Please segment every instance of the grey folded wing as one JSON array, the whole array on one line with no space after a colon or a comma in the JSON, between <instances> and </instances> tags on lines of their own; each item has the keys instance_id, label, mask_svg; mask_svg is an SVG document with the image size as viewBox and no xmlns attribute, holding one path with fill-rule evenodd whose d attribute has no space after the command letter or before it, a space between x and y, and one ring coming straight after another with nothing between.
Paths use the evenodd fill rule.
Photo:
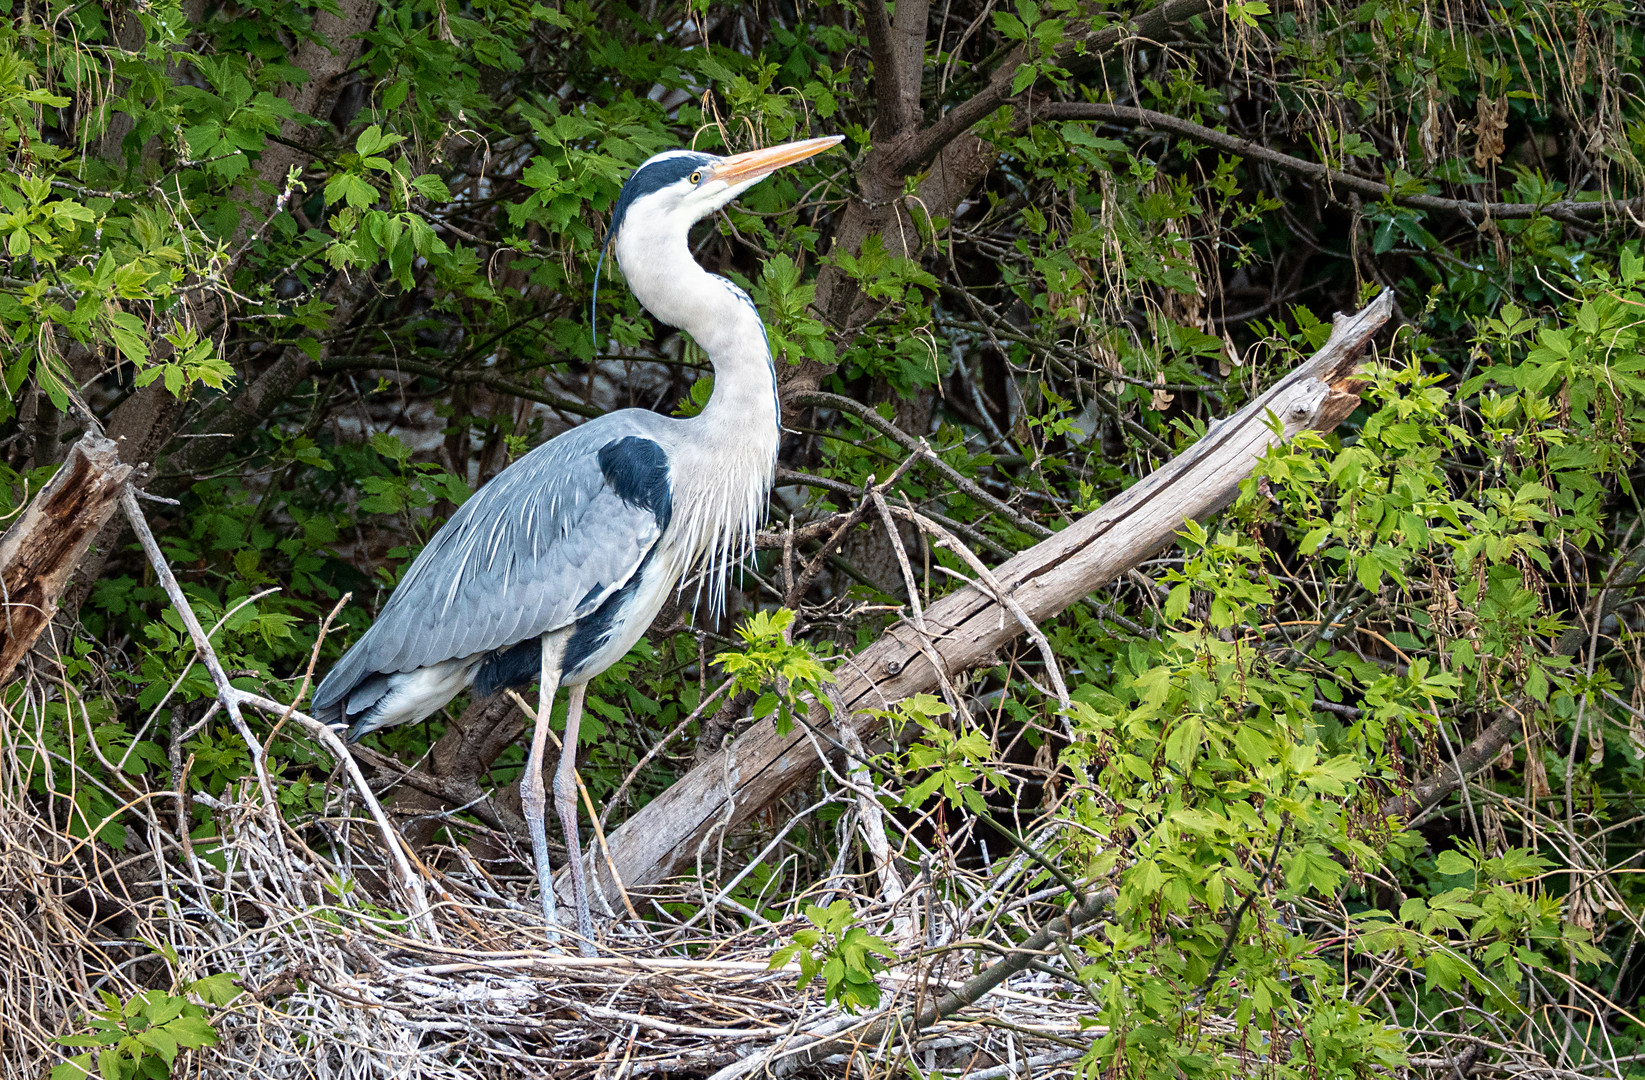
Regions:
<instances>
[{"instance_id":1,"label":"grey folded wing","mask_svg":"<svg viewBox=\"0 0 1645 1080\"><path fill-rule=\"evenodd\" d=\"M638 497L623 469L637 459L647 468L646 478L666 492L667 460L657 443L637 437L599 437L592 424L551 441L515 463L463 505L417 557L374 623L328 674L314 696L317 717L355 711L350 691L375 675L408 672L453 659L477 657L567 626L592 613L633 575L658 541L668 519L667 508ZM614 454L616 446L636 453Z\"/></svg>"}]
</instances>

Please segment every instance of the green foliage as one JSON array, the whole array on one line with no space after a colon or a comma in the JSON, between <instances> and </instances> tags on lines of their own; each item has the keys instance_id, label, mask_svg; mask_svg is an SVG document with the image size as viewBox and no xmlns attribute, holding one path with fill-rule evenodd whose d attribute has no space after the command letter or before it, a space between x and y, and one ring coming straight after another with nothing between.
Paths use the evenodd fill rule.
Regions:
<instances>
[{"instance_id":1,"label":"green foliage","mask_svg":"<svg viewBox=\"0 0 1645 1080\"><path fill-rule=\"evenodd\" d=\"M50 1070L51 1080L80 1080L89 1076L101 1080L167 1080L181 1053L216 1045L220 1038L205 1009L188 998L191 994L212 1006L228 1006L241 993L230 974L218 974L191 982L180 996L154 989L139 993L124 1001L106 991L99 992L105 1007L86 1017L91 1033L60 1038L62 1046L97 1048L74 1056Z\"/></svg>"},{"instance_id":2,"label":"green foliage","mask_svg":"<svg viewBox=\"0 0 1645 1080\"><path fill-rule=\"evenodd\" d=\"M1433 867L1441 877L1465 877L1469 882L1429 896L1406 899L1396 915L1380 910L1362 912L1363 945L1373 951L1393 950L1424 971L1428 988L1455 992L1465 980L1492 1007L1505 1016L1523 1012L1518 994L1527 976L1551 974L1559 969L1562 956L1581 964L1603 964L1607 955L1592 947L1589 933L1563 919L1560 900L1514 886L1549 870L1554 863L1531 850L1510 847L1497 857L1486 857L1473 845L1464 841L1462 849L1440 852Z\"/></svg>"},{"instance_id":3,"label":"green foliage","mask_svg":"<svg viewBox=\"0 0 1645 1080\"><path fill-rule=\"evenodd\" d=\"M755 612L736 633L744 642L744 649L721 653L716 660L740 691L755 692L764 690L753 706L750 715L757 720L776 714L775 721L779 734L786 735L792 728L795 717L806 709L805 699L828 702L822 684L833 681L833 677L808 644L792 642L790 635L795 616L790 609Z\"/></svg>"},{"instance_id":4,"label":"green foliage","mask_svg":"<svg viewBox=\"0 0 1645 1080\"><path fill-rule=\"evenodd\" d=\"M1085 1071L1119 1080L1364 1077L1407 1067L1412 1040L1516 1038L1585 1072L1644 1048L1630 914L1645 902L1636 861L1645 748L1637 589L1614 585L1639 534L1645 406L1645 263L1622 207L1582 219L1560 204L1639 195L1645 36L1616 5L1530 0L1483 6L1224 4L1169 30L1170 49L1102 51L1133 11L1046 0L944 6L911 82L925 129L989 86L1011 94L957 142L891 177L863 11L854 7L384 2L356 42L315 41L315 11L292 5L218 6L194 23L177 0L114 7L51 0L0 26L0 512L9 517L53 474L82 402L118 432L145 408L166 419L141 450L177 506L155 511L159 540L237 686L293 698L327 612L347 593L316 673L358 637L442 519L505 464L586 413L630 403L695 416L714 387L702 349L642 312L608 260L591 336L594 269L623 178L651 153L681 146L728 152L811 134L846 134L844 149L772 176L691 237L703 264L746 287L763 317L780 378L849 397L929 446L947 467L1053 532L1112 500L1324 343L1330 316L1392 286L1400 325L1369 354L1360 406L1337 431L1301 434L1268 453L1229 509L1044 627L1075 703L1059 713L1037 654L1007 649L977 672L949 672L954 707L928 693L877 705L896 742L876 759L887 818L929 849L932 902L970 906L962 875L998 871L998 821L1084 885L1114 886L1112 919L1058 953L1099 1032ZM141 556L122 541L70 620L77 629L48 681L6 687L5 757L31 807L75 838L133 852L131 799L240 790L251 767L244 739L225 722L194 726L214 688ZM753 560L736 632L689 611L590 684L578 768L599 805L705 700L715 663L781 732L830 692L830 668L900 624L906 585L871 514L825 552L815 538ZM788 407L777 520L831 520L908 458L907 445L850 410ZM203 1011L149 987L97 1012L79 1073L164 1076L187 1041L156 1034ZM750 923L776 922L852 852L836 800L728 892ZM780 951L847 1010L875 1007L883 943L838 900ZM1017 522L919 462L891 490L997 563L1035 541ZM306 842L331 842L329 765L287 728L267 740L279 811ZM1501 715L1516 718L1516 743L1412 832L1395 810ZM1069 118L1114 101L1218 129L1277 153L1238 154L1152 123ZM903 537L923 600L976 576L970 565L911 533ZM323 115L305 116L293 42L342 59ZM405 918L361 895L351 879L330 882L320 918L394 927ZM677 743L636 776L612 826L691 766ZM417 762L447 728L442 715L371 737L378 748ZM198 805L185 825L202 866L226 870L219 819ZM822 569L797 612L769 609L770 583L814 559ZM984 925L1006 944L1066 902L1049 893ZM1386 195L1287 166L1278 153L1386 184ZM516 783L524 752L512 746L475 783ZM293 364L296 380L267 396L246 389ZM1427 198L1517 204L1452 214ZM442 823L458 844L473 818L456 810Z\"/></svg>"},{"instance_id":5,"label":"green foliage","mask_svg":"<svg viewBox=\"0 0 1645 1080\"><path fill-rule=\"evenodd\" d=\"M902 762L904 772L911 775L922 774L924 778L907 789L902 798L906 806L919 807L939 791L947 803L957 809L963 807L979 813L987 812L983 794L975 785L980 779L1002 787L1009 782L990 763L995 759L996 749L982 732L973 729L956 734L943 721L953 712L949 706L930 694L917 694L898 703L893 710L874 713L888 720L894 733L899 734L910 721L918 727L924 742L911 742Z\"/></svg>"},{"instance_id":6,"label":"green foliage","mask_svg":"<svg viewBox=\"0 0 1645 1080\"><path fill-rule=\"evenodd\" d=\"M887 967L878 957L896 960L896 954L888 943L855 924L856 915L848 901L837 898L826 909L807 904L804 914L813 926L795 933L791 944L775 951L768 966L774 971L797 959L801 970L798 987L803 988L821 973L825 984L825 1001L837 1004L848 1013L878 1008L881 992L875 976Z\"/></svg>"}]
</instances>

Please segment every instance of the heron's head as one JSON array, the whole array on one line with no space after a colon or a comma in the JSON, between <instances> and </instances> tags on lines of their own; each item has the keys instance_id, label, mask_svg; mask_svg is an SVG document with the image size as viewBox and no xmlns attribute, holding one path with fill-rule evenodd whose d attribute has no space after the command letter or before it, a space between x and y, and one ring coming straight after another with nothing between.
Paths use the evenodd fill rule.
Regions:
<instances>
[{"instance_id":1,"label":"heron's head","mask_svg":"<svg viewBox=\"0 0 1645 1080\"><path fill-rule=\"evenodd\" d=\"M688 150L671 150L650 157L637 168L625 184L611 213L610 236L620 236L627 226L653 233L684 235L698 221L719 210L743 192L778 169L813 156L843 141L842 135L793 142L725 157Z\"/></svg>"},{"instance_id":2,"label":"heron's head","mask_svg":"<svg viewBox=\"0 0 1645 1080\"><path fill-rule=\"evenodd\" d=\"M643 162L627 180L613 208L610 226L596 267L593 312L597 310L600 271L607 251L612 249L633 292L654 315L677 327L693 310L689 291L682 288L681 263L690 261L687 243L690 228L778 169L813 156L844 141L841 135L797 141L728 157L687 150L666 151Z\"/></svg>"}]
</instances>

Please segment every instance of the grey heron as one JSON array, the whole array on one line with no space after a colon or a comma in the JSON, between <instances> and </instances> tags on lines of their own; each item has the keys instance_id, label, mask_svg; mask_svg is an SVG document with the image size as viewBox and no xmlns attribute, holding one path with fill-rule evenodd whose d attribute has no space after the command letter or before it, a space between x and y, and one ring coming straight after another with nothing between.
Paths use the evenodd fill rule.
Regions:
<instances>
[{"instance_id":1,"label":"grey heron","mask_svg":"<svg viewBox=\"0 0 1645 1080\"><path fill-rule=\"evenodd\" d=\"M658 319L688 332L707 353L715 373L711 399L696 417L676 418L636 409L617 410L566 431L520 458L459 508L415 559L373 623L330 670L314 694L315 717L346 728L350 742L378 729L424 719L471 685L481 696L539 681L537 719L521 788L524 813L529 826L544 918L553 941L559 937L544 821L543 764L551 705L559 686L569 687L565 731L553 788L566 843L581 949L591 954L593 933L581 859L574 768L586 683L629 651L689 572L701 572L711 607L723 610L727 572L750 549L774 475L780 432L775 373L761 318L747 293L696 264L688 245L689 229L772 172L837 145L843 138L826 136L725 157L685 150L666 151L643 162L627 180L614 206L606 242L638 301Z\"/></svg>"}]
</instances>

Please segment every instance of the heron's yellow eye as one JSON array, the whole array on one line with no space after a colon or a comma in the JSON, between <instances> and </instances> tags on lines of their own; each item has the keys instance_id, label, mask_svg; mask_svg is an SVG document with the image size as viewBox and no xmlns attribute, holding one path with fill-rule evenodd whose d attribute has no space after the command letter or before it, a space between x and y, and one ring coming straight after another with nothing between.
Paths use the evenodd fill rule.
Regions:
<instances>
[{"instance_id":1,"label":"heron's yellow eye","mask_svg":"<svg viewBox=\"0 0 1645 1080\"><path fill-rule=\"evenodd\" d=\"M690 175L689 180L693 185L697 185L701 183L702 179L702 175L701 171L695 171Z\"/></svg>"}]
</instances>

